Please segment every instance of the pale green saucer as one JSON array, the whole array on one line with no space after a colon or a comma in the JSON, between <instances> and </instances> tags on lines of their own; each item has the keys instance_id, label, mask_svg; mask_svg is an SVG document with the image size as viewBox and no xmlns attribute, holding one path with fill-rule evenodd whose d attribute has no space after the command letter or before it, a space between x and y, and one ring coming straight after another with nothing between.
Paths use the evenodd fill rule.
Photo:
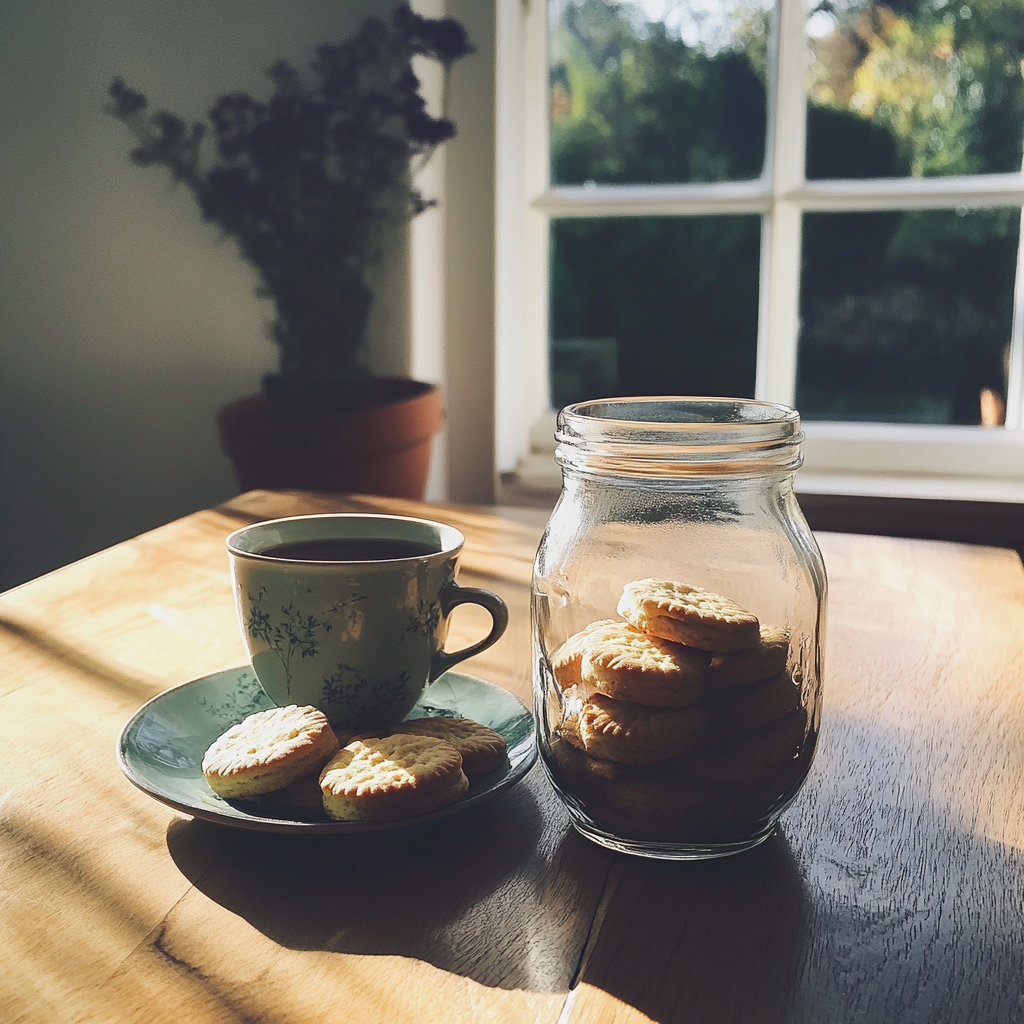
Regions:
<instances>
[{"instance_id":1,"label":"pale green saucer","mask_svg":"<svg viewBox=\"0 0 1024 1024\"><path fill-rule=\"evenodd\" d=\"M498 731L508 744L507 763L471 783L468 795L454 804L423 816L391 822L342 822L326 820L298 820L282 816L263 798L226 801L209 789L200 767L205 750L222 732L251 713L274 706L247 665L217 673L180 685L159 695L140 708L123 729L117 747L118 764L129 780L152 797L192 816L233 826L261 831L342 834L396 829L443 818L487 801L521 780L537 758L533 716L513 694L485 681L450 670L426 688L408 718L436 715L471 718Z\"/></svg>"}]
</instances>

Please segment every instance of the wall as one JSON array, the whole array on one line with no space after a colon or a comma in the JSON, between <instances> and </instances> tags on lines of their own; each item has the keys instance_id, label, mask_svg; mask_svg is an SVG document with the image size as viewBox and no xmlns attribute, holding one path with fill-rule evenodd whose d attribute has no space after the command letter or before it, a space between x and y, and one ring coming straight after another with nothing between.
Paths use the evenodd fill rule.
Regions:
<instances>
[{"instance_id":1,"label":"wall","mask_svg":"<svg viewBox=\"0 0 1024 1024\"><path fill-rule=\"evenodd\" d=\"M202 223L187 192L170 188L161 168L137 169L126 159L131 142L123 126L101 112L110 80L119 73L153 103L187 117L202 118L214 97L228 91L268 92L262 71L278 56L304 64L318 42L339 40L355 29L369 10L390 10L394 0L176 0L171 5L153 0L5 0L0 6L0 373L0 590L233 494L237 485L215 438L214 412L224 401L254 390L276 356L263 331L271 308L253 295L254 276L210 225ZM408 330L408 315L381 314L375 331ZM384 276L396 293L408 296L408 272L386 270ZM385 360L392 366L402 362L402 352L389 351ZM430 234L429 221L414 231Z\"/></svg>"},{"instance_id":2,"label":"wall","mask_svg":"<svg viewBox=\"0 0 1024 1024\"><path fill-rule=\"evenodd\" d=\"M494 442L495 372L495 91L496 5L475 0L448 0L447 10L464 24L477 52L453 68L451 79L451 114L460 131L446 148L445 249L447 275L445 285L445 375L448 387L448 481L451 496L459 500L487 504L495 501Z\"/></svg>"}]
</instances>

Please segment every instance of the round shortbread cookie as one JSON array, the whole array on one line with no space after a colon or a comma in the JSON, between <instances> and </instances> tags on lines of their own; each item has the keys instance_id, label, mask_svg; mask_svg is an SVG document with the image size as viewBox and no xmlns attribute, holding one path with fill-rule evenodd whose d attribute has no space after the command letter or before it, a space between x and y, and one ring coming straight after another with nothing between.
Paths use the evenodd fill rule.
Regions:
<instances>
[{"instance_id":1,"label":"round shortbread cookie","mask_svg":"<svg viewBox=\"0 0 1024 1024\"><path fill-rule=\"evenodd\" d=\"M714 804L716 794L706 785L672 777L654 778L635 777L610 780L605 789L605 798L609 807L638 818L674 817L698 811L704 813Z\"/></svg>"},{"instance_id":2,"label":"round shortbread cookie","mask_svg":"<svg viewBox=\"0 0 1024 1024\"><path fill-rule=\"evenodd\" d=\"M394 820L428 813L454 802L468 791L469 782L462 769L462 757L450 743L433 737L397 734L384 737L366 737L355 739L337 753L320 773L320 786L327 815L337 820Z\"/></svg>"},{"instance_id":3,"label":"round shortbread cookie","mask_svg":"<svg viewBox=\"0 0 1024 1024\"><path fill-rule=\"evenodd\" d=\"M729 688L749 685L775 675L786 668L790 647L790 634L788 630L761 624L760 629L760 638L757 645L747 650L715 655L705 675L708 686L715 688Z\"/></svg>"},{"instance_id":4,"label":"round shortbread cookie","mask_svg":"<svg viewBox=\"0 0 1024 1024\"><path fill-rule=\"evenodd\" d=\"M582 689L577 686L563 690L553 687L548 689L545 704L547 731L551 733L559 731L566 717L577 716L585 698Z\"/></svg>"},{"instance_id":5,"label":"round shortbread cookie","mask_svg":"<svg viewBox=\"0 0 1024 1024\"><path fill-rule=\"evenodd\" d=\"M582 751L586 750L580 731L580 713L584 704L580 702L578 708L572 709L567 708L557 728L557 733L568 743Z\"/></svg>"},{"instance_id":6,"label":"round shortbread cookie","mask_svg":"<svg viewBox=\"0 0 1024 1024\"><path fill-rule=\"evenodd\" d=\"M618 837L647 841L702 844L726 842L746 838L742 831L737 832L734 826L725 825L707 811L707 806L689 808L679 805L670 812L661 813L654 811L649 814L632 814L606 801L600 804L589 804L586 809L597 827Z\"/></svg>"},{"instance_id":7,"label":"round shortbread cookie","mask_svg":"<svg viewBox=\"0 0 1024 1024\"><path fill-rule=\"evenodd\" d=\"M578 743L569 744L564 736L554 736L550 745L551 754L555 763L556 775L572 792L585 800L599 800L603 798L604 789L608 782L617 778L630 770L627 766L610 761L591 757L584 752Z\"/></svg>"},{"instance_id":8,"label":"round shortbread cookie","mask_svg":"<svg viewBox=\"0 0 1024 1024\"><path fill-rule=\"evenodd\" d=\"M605 619L593 622L580 631L569 637L551 656L549 664L555 679L563 690L581 684L581 667L585 642L590 633L606 626L615 624L615 620Z\"/></svg>"},{"instance_id":9,"label":"round shortbread cookie","mask_svg":"<svg viewBox=\"0 0 1024 1024\"><path fill-rule=\"evenodd\" d=\"M618 613L639 630L675 642L717 653L735 651L753 647L759 642L760 632L758 618L725 596L671 580L649 578L626 583L617 607Z\"/></svg>"},{"instance_id":10,"label":"round shortbread cookie","mask_svg":"<svg viewBox=\"0 0 1024 1024\"><path fill-rule=\"evenodd\" d=\"M667 827L672 822L733 823L737 837L757 830L757 823L788 799L806 772L807 758L793 758L763 776L747 787L723 788L707 782L673 776L648 776L636 775L609 780L604 787L602 798L608 807L636 818L661 819Z\"/></svg>"},{"instance_id":11,"label":"round shortbread cookie","mask_svg":"<svg viewBox=\"0 0 1024 1024\"><path fill-rule=\"evenodd\" d=\"M614 837L649 842L685 842L704 837L689 819L680 819L675 816L662 816L644 817L627 813L605 803L587 805L586 811L596 827Z\"/></svg>"},{"instance_id":12,"label":"round shortbread cookie","mask_svg":"<svg viewBox=\"0 0 1024 1024\"><path fill-rule=\"evenodd\" d=\"M710 715L709 730L714 736L722 738L737 736L757 729L781 718L798 707L800 703L801 691L787 672L783 671L771 678L748 687L720 691L720 698L707 703Z\"/></svg>"},{"instance_id":13,"label":"round shortbread cookie","mask_svg":"<svg viewBox=\"0 0 1024 1024\"><path fill-rule=\"evenodd\" d=\"M791 800L807 772L813 752L814 744L806 741L797 756L785 759L777 768L768 771L755 782L747 786L721 791L723 795L721 806L723 813L729 811L738 816L761 818Z\"/></svg>"},{"instance_id":14,"label":"round shortbread cookie","mask_svg":"<svg viewBox=\"0 0 1024 1024\"><path fill-rule=\"evenodd\" d=\"M311 706L290 705L254 713L226 731L207 749L202 762L202 770L211 789L226 799L261 795L283 788L305 775L317 772L339 749L338 741L323 713Z\"/></svg>"},{"instance_id":15,"label":"round shortbread cookie","mask_svg":"<svg viewBox=\"0 0 1024 1024\"><path fill-rule=\"evenodd\" d=\"M610 622L591 630L582 640L583 655L580 672L582 683L589 695L595 691L618 700L636 703L651 707L678 708L695 703L704 692L704 671L711 661L710 653L647 634L624 622Z\"/></svg>"},{"instance_id":16,"label":"round shortbread cookie","mask_svg":"<svg viewBox=\"0 0 1024 1024\"><path fill-rule=\"evenodd\" d=\"M615 700L596 693L584 705L578 717L579 736L585 751L592 756L627 764L646 765L677 756L693 748L697 733L707 722L707 713L698 704L682 709L656 708ZM563 724L563 737L572 741Z\"/></svg>"},{"instance_id":17,"label":"round shortbread cookie","mask_svg":"<svg viewBox=\"0 0 1024 1024\"><path fill-rule=\"evenodd\" d=\"M700 751L685 760L685 777L731 788L753 786L784 767L802 752L805 742L808 716L805 709L799 708L758 731L715 747Z\"/></svg>"},{"instance_id":18,"label":"round shortbread cookie","mask_svg":"<svg viewBox=\"0 0 1024 1024\"><path fill-rule=\"evenodd\" d=\"M390 731L395 734L430 736L447 741L458 750L462 758L462 769L466 776L472 780L488 773L501 765L505 758L507 747L504 739L498 732L471 719L459 718L428 717L402 722Z\"/></svg>"}]
</instances>

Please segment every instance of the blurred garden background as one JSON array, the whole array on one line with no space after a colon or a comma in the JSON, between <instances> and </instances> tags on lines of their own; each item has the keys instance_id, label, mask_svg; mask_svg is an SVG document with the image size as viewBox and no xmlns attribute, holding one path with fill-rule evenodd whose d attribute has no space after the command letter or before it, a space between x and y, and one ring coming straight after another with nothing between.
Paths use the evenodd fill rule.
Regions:
<instances>
[{"instance_id":1,"label":"blurred garden background","mask_svg":"<svg viewBox=\"0 0 1024 1024\"><path fill-rule=\"evenodd\" d=\"M999 425L1003 416L1021 210L1001 207L804 214L796 406L809 419ZM550 48L551 184L581 186L741 181L761 177L765 156L771 5L755 2L552 0ZM1024 127L1024 0L896 0L886 3L820 3L808 13L805 70L807 97L806 178L813 180L958 176L1020 171ZM709 394L754 396L761 218L755 215L560 218L551 222L551 405L612 394Z\"/></svg>"}]
</instances>

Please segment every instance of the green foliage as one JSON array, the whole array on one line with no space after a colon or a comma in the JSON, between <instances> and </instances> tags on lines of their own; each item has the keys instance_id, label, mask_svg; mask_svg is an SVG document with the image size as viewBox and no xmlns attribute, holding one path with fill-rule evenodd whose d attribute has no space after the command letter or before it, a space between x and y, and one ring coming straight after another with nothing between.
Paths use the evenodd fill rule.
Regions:
<instances>
[{"instance_id":1,"label":"green foliage","mask_svg":"<svg viewBox=\"0 0 1024 1024\"><path fill-rule=\"evenodd\" d=\"M920 176L1018 171L1021 165L1024 88L1021 65L1024 54L1024 4L1019 0L969 0L963 4L942 0L891 0L888 5L871 1L847 6L824 1L817 9L833 18L833 32L812 41L813 61L809 70L809 94L816 105L852 112L890 132L909 174Z\"/></svg>"},{"instance_id":2,"label":"green foliage","mask_svg":"<svg viewBox=\"0 0 1024 1024\"><path fill-rule=\"evenodd\" d=\"M553 41L552 84L552 181L574 185L591 180L602 183L717 181L759 177L764 159L765 109L764 83L746 55L728 50L712 57L667 34L663 24L655 23L640 37L629 20L629 4L586 0L566 7L564 21Z\"/></svg>"},{"instance_id":3,"label":"green foliage","mask_svg":"<svg viewBox=\"0 0 1024 1024\"><path fill-rule=\"evenodd\" d=\"M1000 394L1004 387L1004 351L1009 341L1019 210L993 209L972 211L936 210L868 213L812 214L805 215L801 307L802 322L797 399L800 409L811 417L972 424L979 421L979 393L984 387Z\"/></svg>"},{"instance_id":4,"label":"green foliage","mask_svg":"<svg viewBox=\"0 0 1024 1024\"><path fill-rule=\"evenodd\" d=\"M239 92L218 98L209 113L211 131L203 122L190 125L164 110L149 114L147 99L118 78L111 84L108 112L125 123L140 145L130 155L138 166L162 165L192 192L203 216L233 240L260 276L260 293L273 299L277 316L271 328L280 353L279 372L264 379L264 386L281 407L296 413L359 403L366 370L359 358L372 299L366 271L380 258L387 233L433 204L414 187L412 160L423 161L456 131L451 120L429 116L410 62L415 55L434 59L447 71L454 61L472 51L462 26L452 19L426 19L401 5L389 24L371 16L349 41L320 46L305 76L281 59L268 72L275 91L265 104ZM219 160L203 163L203 142L212 133Z\"/></svg>"},{"instance_id":5,"label":"green foliage","mask_svg":"<svg viewBox=\"0 0 1024 1024\"><path fill-rule=\"evenodd\" d=\"M980 390L1005 391L1005 352L1009 338L1020 213L1016 209L812 215L805 217L798 400L804 412L829 418L868 418L927 422L978 423ZM895 0L889 4L820 5L833 19L833 31L813 42L814 61L809 70L808 178L853 177L848 165L859 161L870 177L969 174L1020 170L1024 115L1024 79L1021 74L1024 4L1017 0L983 0L958 4L928 0ZM889 136L892 157L874 163L853 133ZM814 116L847 121L831 140L814 136Z\"/></svg>"},{"instance_id":6,"label":"green foliage","mask_svg":"<svg viewBox=\"0 0 1024 1024\"><path fill-rule=\"evenodd\" d=\"M977 423L980 389L1003 390L1020 211L923 211L806 215L797 402L812 417ZM809 179L902 177L1020 170L1024 126L1024 0L894 0L888 5L822 2L817 16L831 18L831 31L812 39L814 59L808 70L807 173ZM763 164L767 19L755 3L721 5L731 19L724 42L687 44L660 24L646 25L638 4L615 0L561 0L562 17L552 39L552 177L555 182L606 184L735 180L758 176ZM567 219L552 225L552 338L616 338L619 348L617 393L752 394L756 350L759 238L755 217Z\"/></svg>"},{"instance_id":7,"label":"green foliage","mask_svg":"<svg viewBox=\"0 0 1024 1024\"><path fill-rule=\"evenodd\" d=\"M704 217L571 219L555 221L552 228L552 337L610 337L618 340L618 394L717 394L753 397L757 333L760 218L756 216ZM554 395L556 404L606 395Z\"/></svg>"},{"instance_id":8,"label":"green foliage","mask_svg":"<svg viewBox=\"0 0 1024 1024\"><path fill-rule=\"evenodd\" d=\"M643 183L748 179L759 177L764 161L766 108L764 80L767 24L760 12L749 12L740 25L750 52L726 48L713 55L669 35L660 23L638 30L631 4L587 0L568 4L552 42L552 180L557 183ZM551 334L553 338L615 338L618 348L617 393L753 394L757 332L759 217L565 219L552 224ZM601 396L554 392L553 405Z\"/></svg>"}]
</instances>

